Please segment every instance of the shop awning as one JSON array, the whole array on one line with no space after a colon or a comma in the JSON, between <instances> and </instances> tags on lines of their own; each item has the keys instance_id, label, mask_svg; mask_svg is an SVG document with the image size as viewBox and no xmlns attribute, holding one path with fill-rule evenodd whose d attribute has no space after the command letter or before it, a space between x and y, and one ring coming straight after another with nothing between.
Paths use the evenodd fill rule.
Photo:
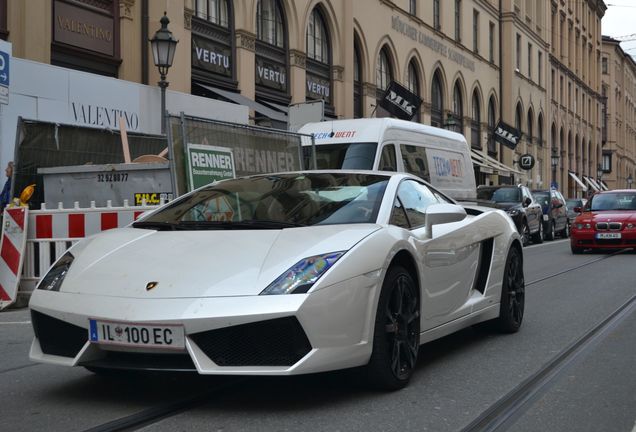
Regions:
<instances>
[{"instance_id":1,"label":"shop awning","mask_svg":"<svg viewBox=\"0 0 636 432\"><path fill-rule=\"evenodd\" d=\"M504 176L509 176L512 172L521 176L522 172L508 166L485 154L479 152L475 150L471 149L471 158L473 163L481 167L481 171L485 173L491 174L495 173Z\"/></svg>"},{"instance_id":2,"label":"shop awning","mask_svg":"<svg viewBox=\"0 0 636 432\"><path fill-rule=\"evenodd\" d=\"M568 171L569 176L580 186L583 191L587 191L588 189L588 188L574 172L570 171Z\"/></svg>"},{"instance_id":3,"label":"shop awning","mask_svg":"<svg viewBox=\"0 0 636 432\"><path fill-rule=\"evenodd\" d=\"M589 179L593 184L597 186L599 192L603 190L603 188L600 181L599 180L595 180L593 177L589 177Z\"/></svg>"},{"instance_id":4,"label":"shop awning","mask_svg":"<svg viewBox=\"0 0 636 432\"><path fill-rule=\"evenodd\" d=\"M605 182L601 180L599 180L599 182L600 186L604 189L602 190L609 190L609 188Z\"/></svg>"},{"instance_id":5,"label":"shop awning","mask_svg":"<svg viewBox=\"0 0 636 432\"><path fill-rule=\"evenodd\" d=\"M263 104L250 99L240 94L198 83L195 84L221 97L237 104L247 106L251 109L264 116L280 122L287 123L287 115L271 108Z\"/></svg>"},{"instance_id":6,"label":"shop awning","mask_svg":"<svg viewBox=\"0 0 636 432\"><path fill-rule=\"evenodd\" d=\"M594 191L600 191L599 187L594 180L589 177L585 176L583 176L583 178L587 184L588 183L591 186Z\"/></svg>"}]
</instances>

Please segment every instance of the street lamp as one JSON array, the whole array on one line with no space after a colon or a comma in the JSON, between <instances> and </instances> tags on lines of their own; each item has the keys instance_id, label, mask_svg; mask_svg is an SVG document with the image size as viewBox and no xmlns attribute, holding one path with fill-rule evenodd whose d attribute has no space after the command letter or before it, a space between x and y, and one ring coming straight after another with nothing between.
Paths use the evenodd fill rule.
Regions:
<instances>
[{"instance_id":1,"label":"street lamp","mask_svg":"<svg viewBox=\"0 0 636 432\"><path fill-rule=\"evenodd\" d=\"M630 173L626 180L627 182L628 188L630 189L632 188L633 178L631 174Z\"/></svg>"},{"instance_id":2,"label":"street lamp","mask_svg":"<svg viewBox=\"0 0 636 432\"><path fill-rule=\"evenodd\" d=\"M170 21L164 11L164 16L160 19L161 27L154 35L150 41L152 49L154 64L158 68L160 75L160 80L158 84L161 89L161 134L165 133L166 126L165 123L165 91L169 84L166 80L167 71L172 65L178 40L174 38L171 31L167 27Z\"/></svg>"},{"instance_id":3,"label":"street lamp","mask_svg":"<svg viewBox=\"0 0 636 432\"><path fill-rule=\"evenodd\" d=\"M556 170L559 163L560 155L557 147L553 146L551 150L551 157L552 177L552 181L555 188L557 187L556 178Z\"/></svg>"},{"instance_id":4,"label":"street lamp","mask_svg":"<svg viewBox=\"0 0 636 432\"><path fill-rule=\"evenodd\" d=\"M455 130L458 124L457 120L454 115L449 112L448 114L447 112L447 119L446 123L444 123L443 127L449 130Z\"/></svg>"}]
</instances>

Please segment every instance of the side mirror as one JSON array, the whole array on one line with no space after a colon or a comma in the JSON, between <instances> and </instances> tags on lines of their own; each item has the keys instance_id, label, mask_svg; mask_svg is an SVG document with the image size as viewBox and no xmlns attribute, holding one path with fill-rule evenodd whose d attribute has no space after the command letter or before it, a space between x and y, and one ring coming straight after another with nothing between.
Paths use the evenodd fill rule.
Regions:
<instances>
[{"instance_id":1,"label":"side mirror","mask_svg":"<svg viewBox=\"0 0 636 432\"><path fill-rule=\"evenodd\" d=\"M525 207L529 206L532 202L532 200L528 197L527 196L523 202L523 206Z\"/></svg>"},{"instance_id":2,"label":"side mirror","mask_svg":"<svg viewBox=\"0 0 636 432\"><path fill-rule=\"evenodd\" d=\"M573 210L574 212L578 213L582 213L582 208L577 206L578 207L574 207Z\"/></svg>"},{"instance_id":3,"label":"side mirror","mask_svg":"<svg viewBox=\"0 0 636 432\"><path fill-rule=\"evenodd\" d=\"M426 235L428 238L432 238L432 226L439 224L443 224L461 221L465 218L467 214L464 208L458 205L452 204L432 204L426 210L425 219L426 231Z\"/></svg>"}]
</instances>

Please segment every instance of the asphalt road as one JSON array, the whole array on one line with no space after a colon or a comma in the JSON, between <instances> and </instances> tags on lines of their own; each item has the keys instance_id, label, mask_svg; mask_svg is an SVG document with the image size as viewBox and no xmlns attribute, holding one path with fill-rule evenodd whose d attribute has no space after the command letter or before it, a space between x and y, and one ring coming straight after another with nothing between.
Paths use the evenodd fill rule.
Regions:
<instances>
[{"instance_id":1,"label":"asphalt road","mask_svg":"<svg viewBox=\"0 0 636 432\"><path fill-rule=\"evenodd\" d=\"M526 312L522 329L516 335L500 335L481 330L469 329L421 347L417 372L408 388L394 393L380 393L367 389L355 373L341 372L289 378L267 378L233 379L184 375L137 377L132 376L98 377L82 369L72 369L30 363L27 356L32 334L26 309L0 312L0 431L83 431L146 409L212 390L198 405L143 427L148 431L461 431L499 400L532 376L636 295L636 262L634 253L615 255L591 254L572 256L567 241L555 241L525 248ZM507 421L500 430L525 431L581 431L628 432L636 430L636 307L633 303L618 319L548 380Z\"/></svg>"}]
</instances>

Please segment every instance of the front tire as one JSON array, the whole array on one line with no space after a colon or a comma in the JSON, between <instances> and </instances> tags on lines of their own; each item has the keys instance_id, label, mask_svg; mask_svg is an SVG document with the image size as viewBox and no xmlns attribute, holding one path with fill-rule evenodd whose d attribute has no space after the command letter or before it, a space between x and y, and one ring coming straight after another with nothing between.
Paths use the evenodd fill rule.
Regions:
<instances>
[{"instance_id":1,"label":"front tire","mask_svg":"<svg viewBox=\"0 0 636 432\"><path fill-rule=\"evenodd\" d=\"M496 320L496 326L498 330L504 333L513 333L518 331L522 323L525 305L525 282L523 270L523 260L521 252L518 248L514 246L509 250L505 265L501 296L499 317Z\"/></svg>"},{"instance_id":2,"label":"front tire","mask_svg":"<svg viewBox=\"0 0 636 432\"><path fill-rule=\"evenodd\" d=\"M555 239L555 224L552 220L552 222L550 222L550 226L547 233L545 235L545 240L551 241Z\"/></svg>"},{"instance_id":3,"label":"front tire","mask_svg":"<svg viewBox=\"0 0 636 432\"><path fill-rule=\"evenodd\" d=\"M367 377L375 387L384 390L397 390L407 386L416 365L419 347L420 324L419 295L417 287L410 273L402 267L394 266L389 269L382 286L376 314L373 341L373 351L369 362L366 367Z\"/></svg>"},{"instance_id":4,"label":"front tire","mask_svg":"<svg viewBox=\"0 0 636 432\"><path fill-rule=\"evenodd\" d=\"M538 244L544 243L543 242L543 236L544 238L543 229L543 223L541 220L539 223L539 229L536 233L532 235L532 239L533 243Z\"/></svg>"},{"instance_id":5,"label":"front tire","mask_svg":"<svg viewBox=\"0 0 636 432\"><path fill-rule=\"evenodd\" d=\"M526 221L524 219L521 224L521 228L519 233L521 237L522 243L523 246L527 246L529 244L530 240L530 234L528 225Z\"/></svg>"}]
</instances>

